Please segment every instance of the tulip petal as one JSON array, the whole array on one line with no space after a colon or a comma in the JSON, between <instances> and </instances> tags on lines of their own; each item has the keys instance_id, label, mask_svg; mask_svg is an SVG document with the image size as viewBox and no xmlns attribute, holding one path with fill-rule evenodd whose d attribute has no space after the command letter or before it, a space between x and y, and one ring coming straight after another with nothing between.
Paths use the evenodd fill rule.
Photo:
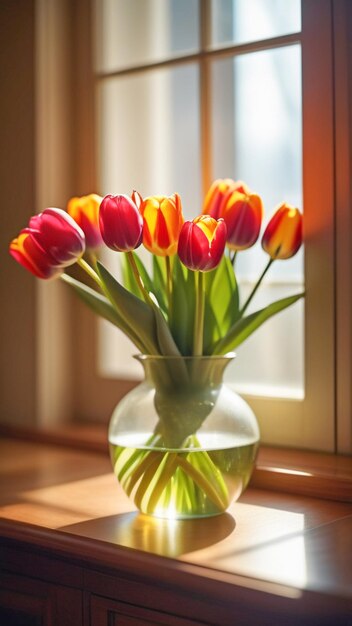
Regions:
<instances>
[{"instance_id":1,"label":"tulip petal","mask_svg":"<svg viewBox=\"0 0 352 626\"><path fill-rule=\"evenodd\" d=\"M62 273L62 268L54 264L52 257L39 245L29 231L28 233L25 228L19 235L18 237L11 242L9 250L14 259L38 278L47 279L51 278Z\"/></svg>"},{"instance_id":2,"label":"tulip petal","mask_svg":"<svg viewBox=\"0 0 352 626\"><path fill-rule=\"evenodd\" d=\"M57 265L66 266L70 265L83 255L85 248L85 237L82 230L70 215L61 209L51 208L47 208L42 213L32 217L29 223L29 230L32 234L32 238L36 241L41 248L46 250Z\"/></svg>"},{"instance_id":3,"label":"tulip petal","mask_svg":"<svg viewBox=\"0 0 352 626\"><path fill-rule=\"evenodd\" d=\"M169 249L170 243L170 239L169 235L166 221L164 216L162 210L158 211L158 212L154 234L154 239L158 247L165 250Z\"/></svg>"},{"instance_id":4,"label":"tulip petal","mask_svg":"<svg viewBox=\"0 0 352 626\"><path fill-rule=\"evenodd\" d=\"M269 222L262 237L262 248L274 259L279 259L283 260L294 256L300 247L302 242L302 216L299 210L284 203L280 205Z\"/></svg>"},{"instance_id":5,"label":"tulip petal","mask_svg":"<svg viewBox=\"0 0 352 626\"><path fill-rule=\"evenodd\" d=\"M103 242L100 231L99 224L99 209L102 199L103 198L95 194L90 194L86 196L74 197L70 199L67 205L67 212L82 229L85 235L86 244L86 248L90 250L96 250L101 246Z\"/></svg>"},{"instance_id":6,"label":"tulip petal","mask_svg":"<svg viewBox=\"0 0 352 626\"><path fill-rule=\"evenodd\" d=\"M143 221L137 207L134 203L128 196L122 194L117 196L109 195L105 196L100 206L99 217L99 221L102 237L107 246L116 251L123 252L131 251L139 246L142 240L143 226Z\"/></svg>"},{"instance_id":7,"label":"tulip petal","mask_svg":"<svg viewBox=\"0 0 352 626\"><path fill-rule=\"evenodd\" d=\"M216 267L219 263L223 255L226 242L227 232L227 228L223 219L218 220L216 230L215 228L214 236L210 244L210 249L209 253L210 259L207 269L212 269Z\"/></svg>"},{"instance_id":8,"label":"tulip petal","mask_svg":"<svg viewBox=\"0 0 352 626\"><path fill-rule=\"evenodd\" d=\"M189 269L196 270L201 270L208 260L209 248L209 240L201 229L193 222L185 222L180 234L178 246L178 254L181 260Z\"/></svg>"}]
</instances>

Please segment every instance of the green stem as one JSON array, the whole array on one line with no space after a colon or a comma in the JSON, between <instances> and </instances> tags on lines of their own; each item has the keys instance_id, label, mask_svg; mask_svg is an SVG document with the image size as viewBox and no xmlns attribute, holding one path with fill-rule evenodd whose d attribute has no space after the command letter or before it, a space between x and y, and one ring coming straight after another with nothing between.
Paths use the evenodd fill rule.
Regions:
<instances>
[{"instance_id":1,"label":"green stem","mask_svg":"<svg viewBox=\"0 0 352 626\"><path fill-rule=\"evenodd\" d=\"M79 258L77 262L80 266L99 287L99 288L103 290L103 287L102 282L99 276L91 266L82 258Z\"/></svg>"},{"instance_id":2,"label":"green stem","mask_svg":"<svg viewBox=\"0 0 352 626\"><path fill-rule=\"evenodd\" d=\"M188 461L180 455L177 455L177 463L185 472L204 492L211 501L222 511L226 509L229 503L227 500L221 498L214 488L206 478Z\"/></svg>"},{"instance_id":3,"label":"green stem","mask_svg":"<svg viewBox=\"0 0 352 626\"><path fill-rule=\"evenodd\" d=\"M89 258L90 262L94 269L96 266L97 260L97 256L95 252L94 251L90 251L88 257L89 255Z\"/></svg>"},{"instance_id":4,"label":"green stem","mask_svg":"<svg viewBox=\"0 0 352 626\"><path fill-rule=\"evenodd\" d=\"M143 281L141 277L136 263L132 251L127 251L126 255L134 276L138 286L145 301L148 305L154 306L152 301L144 285Z\"/></svg>"},{"instance_id":5,"label":"green stem","mask_svg":"<svg viewBox=\"0 0 352 626\"><path fill-rule=\"evenodd\" d=\"M258 280L256 284L239 313L239 319L242 318L245 312L253 298L259 287L264 277L275 259L271 258L270 259L264 270Z\"/></svg>"},{"instance_id":6,"label":"green stem","mask_svg":"<svg viewBox=\"0 0 352 626\"><path fill-rule=\"evenodd\" d=\"M195 312L194 335L193 352L193 356L201 356L203 351L204 316L205 293L204 290L204 273L199 271L196 275L196 295Z\"/></svg>"},{"instance_id":7,"label":"green stem","mask_svg":"<svg viewBox=\"0 0 352 626\"><path fill-rule=\"evenodd\" d=\"M166 291L167 295L168 311L169 320L171 319L172 299L172 279L171 268L170 257L166 255L165 259L166 269Z\"/></svg>"}]
</instances>

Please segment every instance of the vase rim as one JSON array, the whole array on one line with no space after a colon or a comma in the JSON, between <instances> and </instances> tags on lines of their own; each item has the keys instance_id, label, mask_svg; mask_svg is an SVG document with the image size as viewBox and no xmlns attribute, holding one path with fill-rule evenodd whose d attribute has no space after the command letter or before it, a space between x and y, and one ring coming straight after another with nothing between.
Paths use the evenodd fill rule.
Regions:
<instances>
[{"instance_id":1,"label":"vase rim","mask_svg":"<svg viewBox=\"0 0 352 626\"><path fill-rule=\"evenodd\" d=\"M230 361L236 358L237 354L233 352L229 352L224 355L199 355L195 356L191 355L163 355L141 354L136 354L132 357L141 362L143 361L156 360L162 361L169 360L169 361L184 360L188 361L192 360L197 361L195 360L204 361L209 360Z\"/></svg>"}]
</instances>

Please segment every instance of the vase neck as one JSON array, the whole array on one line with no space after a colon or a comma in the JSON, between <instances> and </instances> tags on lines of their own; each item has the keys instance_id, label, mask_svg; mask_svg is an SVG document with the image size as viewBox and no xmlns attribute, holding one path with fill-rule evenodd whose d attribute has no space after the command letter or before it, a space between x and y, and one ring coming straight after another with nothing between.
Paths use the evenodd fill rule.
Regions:
<instances>
[{"instance_id":1,"label":"vase neck","mask_svg":"<svg viewBox=\"0 0 352 626\"><path fill-rule=\"evenodd\" d=\"M179 388L184 391L188 388L201 387L209 385L214 386L218 386L222 384L224 372L229 363L233 360L234 356L176 357L164 357L142 356L138 358L143 365L146 381L151 385L159 389L163 388L167 391L168 387L174 391Z\"/></svg>"}]
</instances>

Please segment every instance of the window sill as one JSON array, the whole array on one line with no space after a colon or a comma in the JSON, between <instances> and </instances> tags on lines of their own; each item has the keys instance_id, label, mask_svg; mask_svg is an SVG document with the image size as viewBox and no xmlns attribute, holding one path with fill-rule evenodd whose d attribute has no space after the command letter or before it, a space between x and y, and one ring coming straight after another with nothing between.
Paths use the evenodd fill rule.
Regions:
<instances>
[{"instance_id":1,"label":"window sill","mask_svg":"<svg viewBox=\"0 0 352 626\"><path fill-rule=\"evenodd\" d=\"M352 457L340 455L266 446L261 446L259 452L256 466L250 484L252 488L302 495L336 501L345 502L352 502ZM36 429L32 428L0 424L0 436L4 436L36 442L64 446L76 449L108 454L107 435L107 427L102 424L83 424L78 422L57 427Z\"/></svg>"}]
</instances>

